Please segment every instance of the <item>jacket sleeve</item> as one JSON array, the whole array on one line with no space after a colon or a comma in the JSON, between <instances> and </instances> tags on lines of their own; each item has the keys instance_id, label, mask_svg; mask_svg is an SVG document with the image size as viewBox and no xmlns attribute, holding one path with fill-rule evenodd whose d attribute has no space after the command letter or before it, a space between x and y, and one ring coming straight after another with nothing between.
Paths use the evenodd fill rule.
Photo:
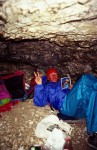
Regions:
<instances>
[{"instance_id":1,"label":"jacket sleeve","mask_svg":"<svg viewBox=\"0 0 97 150\"><path fill-rule=\"evenodd\" d=\"M35 86L34 95L34 100L33 101L35 106L39 106L42 107L47 105L48 103L48 94L46 86L45 88L43 84L39 85L37 85Z\"/></svg>"}]
</instances>

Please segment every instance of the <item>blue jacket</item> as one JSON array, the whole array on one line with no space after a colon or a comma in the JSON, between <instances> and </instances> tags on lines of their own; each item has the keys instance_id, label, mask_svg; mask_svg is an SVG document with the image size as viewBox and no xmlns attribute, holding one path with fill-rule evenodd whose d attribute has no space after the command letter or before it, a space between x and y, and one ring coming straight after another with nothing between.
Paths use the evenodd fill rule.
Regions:
<instances>
[{"instance_id":1,"label":"blue jacket","mask_svg":"<svg viewBox=\"0 0 97 150\"><path fill-rule=\"evenodd\" d=\"M50 106L57 110L61 110L59 109L63 106L62 105L64 98L66 95L70 90L68 89L62 89L61 86L61 82L59 81L55 83L53 82L48 82L44 84L38 85L36 85L34 93L34 105L37 106L38 106L42 107L48 105L46 104L50 104Z\"/></svg>"}]
</instances>

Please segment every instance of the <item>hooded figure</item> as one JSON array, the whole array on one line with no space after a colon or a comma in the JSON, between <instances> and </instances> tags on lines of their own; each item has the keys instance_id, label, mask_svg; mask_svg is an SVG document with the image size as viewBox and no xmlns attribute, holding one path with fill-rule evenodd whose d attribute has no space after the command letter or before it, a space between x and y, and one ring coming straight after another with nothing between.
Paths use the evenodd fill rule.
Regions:
<instances>
[{"instance_id":1,"label":"hooded figure","mask_svg":"<svg viewBox=\"0 0 97 150\"><path fill-rule=\"evenodd\" d=\"M35 88L34 95L34 104L35 106L39 106L42 107L48 105L46 104L50 104L50 106L57 110L61 110L59 109L63 106L62 105L65 95L70 91L69 87L68 89L62 89L61 86L61 82L62 81L58 80L58 73L56 69L55 68L52 68L48 69L46 74L48 81L46 84L42 84L42 80L40 79L40 75L35 74L35 76L37 76L35 81L36 81L37 84Z\"/></svg>"},{"instance_id":2,"label":"hooded figure","mask_svg":"<svg viewBox=\"0 0 97 150\"><path fill-rule=\"evenodd\" d=\"M48 69L46 74L47 78L50 82L57 82L58 80L58 73L56 69L55 68L52 68Z\"/></svg>"}]
</instances>

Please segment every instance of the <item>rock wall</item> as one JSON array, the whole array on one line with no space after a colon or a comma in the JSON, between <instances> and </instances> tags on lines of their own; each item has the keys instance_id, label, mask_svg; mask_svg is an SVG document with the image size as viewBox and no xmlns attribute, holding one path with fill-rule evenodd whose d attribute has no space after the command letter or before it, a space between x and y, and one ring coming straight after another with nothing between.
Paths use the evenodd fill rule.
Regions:
<instances>
[{"instance_id":1,"label":"rock wall","mask_svg":"<svg viewBox=\"0 0 97 150\"><path fill-rule=\"evenodd\" d=\"M15 70L20 69L24 70L29 79L32 74L35 67L43 68L45 71L52 66L57 68L59 72L60 76L66 75L68 72L75 81L79 76L85 72L87 64L90 72L90 67L94 73L97 74L97 14L97 4L96 0L37 0L1 0L0 3L0 38L0 69L1 73L0 74L14 71Z\"/></svg>"},{"instance_id":2,"label":"rock wall","mask_svg":"<svg viewBox=\"0 0 97 150\"><path fill-rule=\"evenodd\" d=\"M38 41L40 40L36 40L12 41L3 41L3 39L0 43L0 65L1 63L0 67L1 73L4 73L13 71L19 69L24 70L25 73L29 75L29 78L33 72L33 71L35 68L36 67L40 68L46 71L48 67L55 67L58 69L60 76L61 76L65 75L69 73L73 79L77 79L82 73L83 75L84 70L87 65L92 67L92 71L96 74L97 74L97 40L91 41L66 41L64 45L65 46L60 46L55 43L51 43L48 41L44 40ZM4 64L7 63L6 65Z\"/></svg>"}]
</instances>

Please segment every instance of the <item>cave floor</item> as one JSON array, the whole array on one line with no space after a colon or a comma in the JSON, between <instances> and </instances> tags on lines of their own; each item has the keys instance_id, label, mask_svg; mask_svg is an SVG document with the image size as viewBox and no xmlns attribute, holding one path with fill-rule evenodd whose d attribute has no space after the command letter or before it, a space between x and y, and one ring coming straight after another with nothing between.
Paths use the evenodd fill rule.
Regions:
<instances>
[{"instance_id":1,"label":"cave floor","mask_svg":"<svg viewBox=\"0 0 97 150\"><path fill-rule=\"evenodd\" d=\"M43 144L43 140L35 136L35 132L36 126L40 120L41 120L45 117L51 114L55 114L56 112L51 110L49 106L44 107L40 108L41 107L35 107L32 102L31 99L26 100L28 101L17 103L10 111L2 113L0 119L0 150L28 150L31 145L36 144ZM83 120L69 121L69 123L73 128L73 130L71 134L72 140L73 150L91 150L87 145L87 139L86 124L84 118Z\"/></svg>"}]
</instances>

